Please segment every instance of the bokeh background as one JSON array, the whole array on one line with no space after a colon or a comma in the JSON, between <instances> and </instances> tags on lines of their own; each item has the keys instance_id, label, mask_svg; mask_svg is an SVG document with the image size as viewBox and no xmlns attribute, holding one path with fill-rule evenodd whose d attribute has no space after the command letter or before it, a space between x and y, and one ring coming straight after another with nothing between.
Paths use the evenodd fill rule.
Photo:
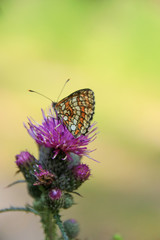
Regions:
<instances>
[{"instance_id":1,"label":"bokeh background","mask_svg":"<svg viewBox=\"0 0 160 240\"><path fill-rule=\"evenodd\" d=\"M47 109L50 104L48 100L37 95L29 93L27 89L34 89L56 100L66 79L71 79L63 91L61 98L81 88L90 88L94 90L96 99L96 106L94 120L98 123L99 133L97 140L89 147L98 149L90 155L102 163L97 163L87 158L83 160L92 168L92 177L78 191L84 198L76 197L77 205L71 209L62 212L63 220L70 218L75 218L79 221L81 228L80 240L111 240L114 233L120 233L125 240L160 240L160 234L160 2L156 0L108 0L104 1L100 0L60 0L0 0L0 107L1 111L0 124L0 209L11 205L22 206L33 201L27 194L25 184L20 184L7 189L5 186L17 179L22 179L21 175L15 176L16 169L14 156L22 150L28 150L36 156L38 155L37 146L27 133L22 123L27 121L27 116L31 116L38 121L41 122L41 108ZM43 233L38 217L23 213L6 213L0 215L0 240L33 240L37 239L43 240Z\"/></svg>"}]
</instances>

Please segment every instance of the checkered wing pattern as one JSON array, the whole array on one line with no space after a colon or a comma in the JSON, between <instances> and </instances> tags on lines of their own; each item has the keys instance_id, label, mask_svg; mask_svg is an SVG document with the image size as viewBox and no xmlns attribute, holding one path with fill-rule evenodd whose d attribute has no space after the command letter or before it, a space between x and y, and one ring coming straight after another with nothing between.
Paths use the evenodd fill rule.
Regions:
<instances>
[{"instance_id":1,"label":"checkered wing pattern","mask_svg":"<svg viewBox=\"0 0 160 240\"><path fill-rule=\"evenodd\" d=\"M81 89L71 94L54 105L55 111L56 111L58 116L63 122L67 128L72 134L72 135L77 138L81 135L85 135L88 131L89 126L90 128L90 121L92 120L95 106L94 93L91 89Z\"/></svg>"}]
</instances>

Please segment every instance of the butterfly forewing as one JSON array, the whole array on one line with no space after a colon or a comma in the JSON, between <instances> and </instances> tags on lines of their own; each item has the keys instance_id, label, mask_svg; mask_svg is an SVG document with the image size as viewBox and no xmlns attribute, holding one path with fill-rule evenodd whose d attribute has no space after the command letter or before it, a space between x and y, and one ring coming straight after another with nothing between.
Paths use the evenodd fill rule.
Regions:
<instances>
[{"instance_id":1,"label":"butterfly forewing","mask_svg":"<svg viewBox=\"0 0 160 240\"><path fill-rule=\"evenodd\" d=\"M81 89L71 94L67 97L56 103L54 107L56 111L58 116L63 122L67 128L72 134L74 137L78 137L81 135L85 135L88 131L89 126L90 128L90 122L93 118L95 102L94 97L94 93L92 90L88 89Z\"/></svg>"}]
</instances>

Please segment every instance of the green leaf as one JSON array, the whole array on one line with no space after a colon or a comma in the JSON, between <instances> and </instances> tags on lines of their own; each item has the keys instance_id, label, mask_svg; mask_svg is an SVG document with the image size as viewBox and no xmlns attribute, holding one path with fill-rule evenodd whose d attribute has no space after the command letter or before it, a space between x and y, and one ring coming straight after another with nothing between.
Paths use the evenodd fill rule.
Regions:
<instances>
[{"instance_id":1,"label":"green leaf","mask_svg":"<svg viewBox=\"0 0 160 240\"><path fill-rule=\"evenodd\" d=\"M35 214L35 215L39 215L39 213L32 208L28 206L24 207L16 207L10 206L12 207L1 209L0 208L0 213L2 213L12 211L20 211L24 212L29 213L29 212Z\"/></svg>"},{"instance_id":2,"label":"green leaf","mask_svg":"<svg viewBox=\"0 0 160 240\"><path fill-rule=\"evenodd\" d=\"M16 181L15 181L12 183L6 186L6 188L8 188L16 184L21 183L25 183L27 181L25 180L18 180Z\"/></svg>"}]
</instances>

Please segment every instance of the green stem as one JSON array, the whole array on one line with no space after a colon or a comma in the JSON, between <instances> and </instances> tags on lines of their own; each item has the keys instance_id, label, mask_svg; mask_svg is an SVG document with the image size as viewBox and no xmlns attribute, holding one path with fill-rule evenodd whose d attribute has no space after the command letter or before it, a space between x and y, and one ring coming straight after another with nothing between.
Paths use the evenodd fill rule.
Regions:
<instances>
[{"instance_id":1,"label":"green stem","mask_svg":"<svg viewBox=\"0 0 160 240\"><path fill-rule=\"evenodd\" d=\"M64 240L69 240L69 239L66 233L62 222L60 218L60 216L58 213L54 215L54 219L56 220L56 224L57 224L60 230Z\"/></svg>"},{"instance_id":2,"label":"green stem","mask_svg":"<svg viewBox=\"0 0 160 240\"><path fill-rule=\"evenodd\" d=\"M33 209L27 206L25 207L12 207L8 208L0 209L0 213L11 211L20 211L34 213L35 215L39 215L39 213Z\"/></svg>"},{"instance_id":3,"label":"green stem","mask_svg":"<svg viewBox=\"0 0 160 240\"><path fill-rule=\"evenodd\" d=\"M57 236L56 233L56 225L51 212L49 211L43 211L45 212L41 213L41 220L43 227L45 235L45 240L55 240Z\"/></svg>"}]
</instances>

